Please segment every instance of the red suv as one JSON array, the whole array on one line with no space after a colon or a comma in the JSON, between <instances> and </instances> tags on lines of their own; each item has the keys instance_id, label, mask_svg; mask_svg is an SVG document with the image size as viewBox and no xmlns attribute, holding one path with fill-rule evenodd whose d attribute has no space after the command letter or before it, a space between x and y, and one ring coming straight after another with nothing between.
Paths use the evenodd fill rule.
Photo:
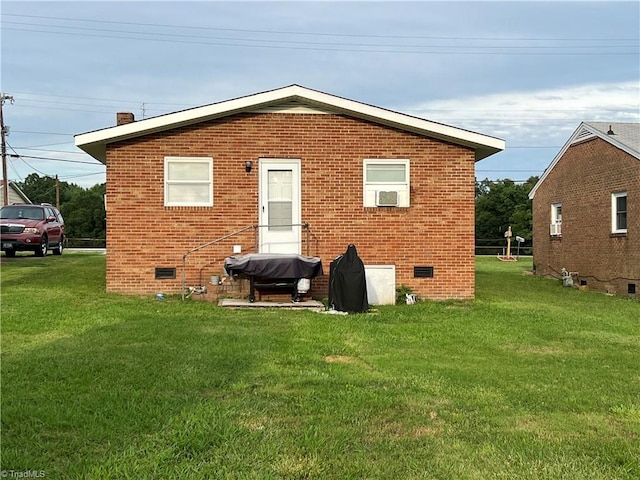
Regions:
<instances>
[{"instance_id":1,"label":"red suv","mask_svg":"<svg viewBox=\"0 0 640 480\"><path fill-rule=\"evenodd\" d=\"M1 249L9 257L14 257L17 251L34 251L36 256L45 256L48 250L52 249L54 255L61 255L63 251L64 233L64 221L62 216L56 208L49 204L34 205L30 204L14 204L5 206L0 209L0 219Z\"/></svg>"}]
</instances>

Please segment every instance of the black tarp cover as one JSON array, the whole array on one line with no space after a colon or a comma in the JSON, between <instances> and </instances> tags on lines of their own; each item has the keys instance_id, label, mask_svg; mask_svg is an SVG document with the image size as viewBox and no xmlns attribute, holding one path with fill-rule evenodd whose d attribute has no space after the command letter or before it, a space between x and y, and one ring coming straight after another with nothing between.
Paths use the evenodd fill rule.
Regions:
<instances>
[{"instance_id":1,"label":"black tarp cover","mask_svg":"<svg viewBox=\"0 0 640 480\"><path fill-rule=\"evenodd\" d=\"M358 256L355 245L350 244L344 254L337 257L331 264L329 292L329 304L334 310L353 313L359 313L367 311L369 307L368 302L365 271L363 262Z\"/></svg>"},{"instance_id":2,"label":"black tarp cover","mask_svg":"<svg viewBox=\"0 0 640 480\"><path fill-rule=\"evenodd\" d=\"M296 279L305 278L310 279L323 274L321 259L317 257L311 257L294 254L249 254L241 256L233 256L225 258L225 270L231 274L244 274L261 278L276 279Z\"/></svg>"}]
</instances>

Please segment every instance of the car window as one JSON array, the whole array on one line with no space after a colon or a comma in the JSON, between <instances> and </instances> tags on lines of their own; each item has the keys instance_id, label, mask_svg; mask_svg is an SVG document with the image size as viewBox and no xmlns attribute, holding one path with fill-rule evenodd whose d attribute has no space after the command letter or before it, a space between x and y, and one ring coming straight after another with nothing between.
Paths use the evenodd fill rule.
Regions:
<instances>
[{"instance_id":1,"label":"car window","mask_svg":"<svg viewBox=\"0 0 640 480\"><path fill-rule=\"evenodd\" d=\"M9 219L21 219L44 220L44 209L37 207L13 206L6 206L2 208L0 214L0 218Z\"/></svg>"}]
</instances>

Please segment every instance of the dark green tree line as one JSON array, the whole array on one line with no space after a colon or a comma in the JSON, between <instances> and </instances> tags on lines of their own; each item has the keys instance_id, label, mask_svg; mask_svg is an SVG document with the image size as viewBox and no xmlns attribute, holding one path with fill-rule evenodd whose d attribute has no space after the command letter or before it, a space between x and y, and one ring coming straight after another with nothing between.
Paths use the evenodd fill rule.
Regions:
<instances>
[{"instance_id":1,"label":"dark green tree line","mask_svg":"<svg viewBox=\"0 0 640 480\"><path fill-rule=\"evenodd\" d=\"M532 235L532 207L528 195L531 190L538 180L538 177L531 177L525 182L520 184L509 179L476 181L475 224L477 245L498 245L498 241L504 238L504 233L511 225L513 234L524 238L530 242Z\"/></svg>"},{"instance_id":2,"label":"dark green tree line","mask_svg":"<svg viewBox=\"0 0 640 480\"><path fill-rule=\"evenodd\" d=\"M60 204L60 210L65 220L66 238L95 238L102 239L106 238L104 196L106 189L106 184L98 184L86 189L72 183L58 181ZM56 206L56 178L43 176L33 173L26 177L23 182L16 182L20 188L33 203L49 203Z\"/></svg>"}]
</instances>

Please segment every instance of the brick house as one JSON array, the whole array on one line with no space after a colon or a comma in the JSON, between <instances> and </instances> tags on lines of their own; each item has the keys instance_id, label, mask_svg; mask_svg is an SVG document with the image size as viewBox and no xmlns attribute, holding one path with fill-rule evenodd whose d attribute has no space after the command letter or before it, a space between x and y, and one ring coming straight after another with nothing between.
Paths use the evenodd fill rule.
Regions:
<instances>
[{"instance_id":1,"label":"brick house","mask_svg":"<svg viewBox=\"0 0 640 480\"><path fill-rule=\"evenodd\" d=\"M594 290L623 295L637 295L640 278L640 123L608 123L582 122L554 159L531 191L529 196L533 201L533 248L535 273L539 275L559 278L563 268L572 273L574 282Z\"/></svg>"},{"instance_id":2,"label":"brick house","mask_svg":"<svg viewBox=\"0 0 640 480\"><path fill-rule=\"evenodd\" d=\"M76 145L107 166L107 291L134 294L180 292L182 274L188 285L205 285L210 275L221 274L224 259L233 253L278 252L320 256L326 275L314 281L311 294L320 297L327 296L329 263L352 242L373 276L382 274L393 286L406 285L421 297L435 299L474 298L474 163L504 149L504 140L407 115L295 85L286 87L134 122L132 114L118 113L118 125L76 136ZM184 254L216 239L221 241L189 254L183 270Z\"/></svg>"}]
</instances>

